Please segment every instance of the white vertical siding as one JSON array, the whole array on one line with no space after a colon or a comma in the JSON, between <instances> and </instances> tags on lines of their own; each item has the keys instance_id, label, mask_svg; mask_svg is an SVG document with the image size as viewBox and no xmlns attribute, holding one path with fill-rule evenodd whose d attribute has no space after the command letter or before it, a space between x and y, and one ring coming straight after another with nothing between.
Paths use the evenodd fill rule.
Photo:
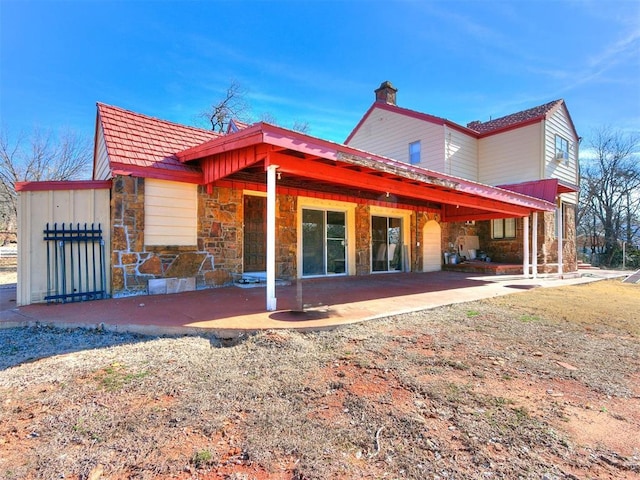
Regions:
<instances>
[{"instance_id":1,"label":"white vertical siding","mask_svg":"<svg viewBox=\"0 0 640 480\"><path fill-rule=\"evenodd\" d=\"M110 240L110 189L83 189L74 190L21 191L18 195L18 216L19 220L18 237L18 276L17 305L26 305L43 301L47 293L47 248L43 232L48 222L52 226L57 222L59 226L63 223L101 224L106 250L105 254L107 283L107 290L110 284L110 256L109 252Z\"/></svg>"},{"instance_id":2,"label":"white vertical siding","mask_svg":"<svg viewBox=\"0 0 640 480\"><path fill-rule=\"evenodd\" d=\"M475 181L478 181L478 146L477 139L458 130L445 125L445 151L446 173L459 177Z\"/></svg>"},{"instance_id":3,"label":"white vertical siding","mask_svg":"<svg viewBox=\"0 0 640 480\"><path fill-rule=\"evenodd\" d=\"M94 164L94 169L93 180L107 180L112 178L104 136L102 125L98 123L98 128L96 134L96 146Z\"/></svg>"},{"instance_id":4,"label":"white vertical siding","mask_svg":"<svg viewBox=\"0 0 640 480\"><path fill-rule=\"evenodd\" d=\"M349 142L350 146L400 161L409 163L409 144L419 140L421 144L421 162L418 166L445 173L445 167L444 126L381 109L374 109Z\"/></svg>"},{"instance_id":5,"label":"white vertical siding","mask_svg":"<svg viewBox=\"0 0 640 480\"><path fill-rule=\"evenodd\" d=\"M144 233L145 245L167 246L172 245L193 246L197 244L197 185L193 184L152 179L146 178L145 183L145 228Z\"/></svg>"},{"instance_id":6,"label":"white vertical siding","mask_svg":"<svg viewBox=\"0 0 640 480\"><path fill-rule=\"evenodd\" d=\"M495 185L537 180L541 178L542 144L542 122L479 139L479 181L486 184Z\"/></svg>"},{"instance_id":7,"label":"white vertical siding","mask_svg":"<svg viewBox=\"0 0 640 480\"><path fill-rule=\"evenodd\" d=\"M547 119L545 129L545 157L544 178L557 178L562 182L574 185L578 185L578 141L572 128L566 108L562 105ZM569 144L568 160L555 160L555 138L557 134L567 140ZM576 194L563 195L563 201L576 204L577 200Z\"/></svg>"}]
</instances>

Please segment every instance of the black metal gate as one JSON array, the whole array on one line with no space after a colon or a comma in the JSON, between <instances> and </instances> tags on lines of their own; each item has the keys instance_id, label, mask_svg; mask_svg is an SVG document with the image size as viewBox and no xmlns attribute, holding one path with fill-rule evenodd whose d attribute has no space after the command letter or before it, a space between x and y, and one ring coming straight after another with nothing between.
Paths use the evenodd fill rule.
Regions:
<instances>
[{"instance_id":1,"label":"black metal gate","mask_svg":"<svg viewBox=\"0 0 640 480\"><path fill-rule=\"evenodd\" d=\"M72 302L106 298L105 255L105 247L100 224L81 227L80 222L75 226L71 223L66 226L63 222L60 227L55 222L52 229L48 222L44 231L44 239L47 243L47 294L44 299L49 303Z\"/></svg>"}]
</instances>

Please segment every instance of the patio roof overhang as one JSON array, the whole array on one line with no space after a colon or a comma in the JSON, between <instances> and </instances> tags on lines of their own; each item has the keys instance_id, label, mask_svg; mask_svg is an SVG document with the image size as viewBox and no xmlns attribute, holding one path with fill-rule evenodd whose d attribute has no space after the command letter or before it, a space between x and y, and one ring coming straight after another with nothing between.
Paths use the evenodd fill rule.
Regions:
<instances>
[{"instance_id":1,"label":"patio roof overhang","mask_svg":"<svg viewBox=\"0 0 640 480\"><path fill-rule=\"evenodd\" d=\"M553 211L556 203L509 189L494 187L414 166L388 158L265 123L258 123L238 132L215 139L175 154L181 162L199 161L206 185L211 186L227 181L235 181L263 186L266 182L265 170L275 165L279 174L278 186L323 192L338 192L360 198L383 199L393 198L393 202L411 206L417 209L439 210L443 221L459 221L528 216L531 212Z\"/></svg>"}]
</instances>

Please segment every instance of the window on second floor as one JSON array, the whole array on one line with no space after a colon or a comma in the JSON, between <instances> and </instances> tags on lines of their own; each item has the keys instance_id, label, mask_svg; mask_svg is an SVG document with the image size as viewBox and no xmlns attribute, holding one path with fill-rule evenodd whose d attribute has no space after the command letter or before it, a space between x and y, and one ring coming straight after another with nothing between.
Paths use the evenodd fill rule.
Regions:
<instances>
[{"instance_id":1,"label":"window on second floor","mask_svg":"<svg viewBox=\"0 0 640 480\"><path fill-rule=\"evenodd\" d=\"M492 228L491 234L493 239L511 239L516 237L516 218L506 218L504 219L494 219L491 224Z\"/></svg>"},{"instance_id":2,"label":"window on second floor","mask_svg":"<svg viewBox=\"0 0 640 480\"><path fill-rule=\"evenodd\" d=\"M421 141L417 141L409 144L409 158L410 164L419 164L421 161Z\"/></svg>"},{"instance_id":3,"label":"window on second floor","mask_svg":"<svg viewBox=\"0 0 640 480\"><path fill-rule=\"evenodd\" d=\"M556 134L555 139L555 154L554 158L557 160L568 160L569 146L568 140Z\"/></svg>"}]
</instances>

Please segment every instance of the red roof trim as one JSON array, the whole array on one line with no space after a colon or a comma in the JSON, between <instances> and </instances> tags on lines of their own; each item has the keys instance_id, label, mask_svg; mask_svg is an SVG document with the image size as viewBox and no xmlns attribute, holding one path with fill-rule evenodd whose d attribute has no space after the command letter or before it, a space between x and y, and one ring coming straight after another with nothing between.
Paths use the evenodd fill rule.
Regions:
<instances>
[{"instance_id":1,"label":"red roof trim","mask_svg":"<svg viewBox=\"0 0 640 480\"><path fill-rule=\"evenodd\" d=\"M557 178L551 178L540 180L524 182L515 184L501 185L497 187L504 189L544 200L551 203L555 203L557 196L562 193L570 193L578 191L577 187L566 184L561 184Z\"/></svg>"},{"instance_id":2,"label":"red roof trim","mask_svg":"<svg viewBox=\"0 0 640 480\"><path fill-rule=\"evenodd\" d=\"M545 120L545 116L538 117L526 120L519 123L509 125L492 130L478 135L478 138L486 138L494 135L521 128L531 125L535 124L540 123Z\"/></svg>"},{"instance_id":3,"label":"red roof trim","mask_svg":"<svg viewBox=\"0 0 640 480\"><path fill-rule=\"evenodd\" d=\"M133 176L138 177L190 183L204 184L204 175L200 172L193 172L177 170L171 170L138 166L126 164L114 163L112 162L111 166L113 175Z\"/></svg>"},{"instance_id":4,"label":"red roof trim","mask_svg":"<svg viewBox=\"0 0 640 480\"><path fill-rule=\"evenodd\" d=\"M349 135L345 141L347 145L366 120L376 108L412 118L424 121L438 125L445 125L475 138L479 138L479 133L471 129L444 118L400 107L380 102L374 102L356 126Z\"/></svg>"},{"instance_id":5,"label":"red roof trim","mask_svg":"<svg viewBox=\"0 0 640 480\"><path fill-rule=\"evenodd\" d=\"M15 187L16 191L29 191L72 190L101 189L111 189L111 180L102 181L88 180L80 180L78 181L45 181L23 182L16 182Z\"/></svg>"},{"instance_id":6,"label":"red roof trim","mask_svg":"<svg viewBox=\"0 0 640 480\"><path fill-rule=\"evenodd\" d=\"M349 163L349 156L354 157L356 163L360 160L365 162L372 161L371 169L378 170L377 164L381 165L379 170L392 169L388 173L395 176L400 180L411 182L410 177L414 174L422 178L421 182L434 185L438 188L449 189L440 185L449 182L456 187L450 187L453 191L485 197L489 199L508 203L533 210L551 210L556 207L544 201L514 192L486 185L419 167L344 145L321 139L298 132L261 122L253 125L242 131L211 140L201 145L186 150L177 154L182 161L202 159L237 148L264 144L271 145L342 163ZM278 163L279 159L274 159L274 164Z\"/></svg>"},{"instance_id":7,"label":"red roof trim","mask_svg":"<svg viewBox=\"0 0 640 480\"><path fill-rule=\"evenodd\" d=\"M477 131L474 127L460 125L444 118L380 102L374 102L346 139L345 144L349 143L371 114L377 108L438 125L445 125L478 139L483 138L541 122L547 119L563 105L574 134L578 138L575 126L564 101L560 99L485 122L479 122ZM496 124L495 129L490 126ZM535 114L533 117L528 115Z\"/></svg>"}]
</instances>

